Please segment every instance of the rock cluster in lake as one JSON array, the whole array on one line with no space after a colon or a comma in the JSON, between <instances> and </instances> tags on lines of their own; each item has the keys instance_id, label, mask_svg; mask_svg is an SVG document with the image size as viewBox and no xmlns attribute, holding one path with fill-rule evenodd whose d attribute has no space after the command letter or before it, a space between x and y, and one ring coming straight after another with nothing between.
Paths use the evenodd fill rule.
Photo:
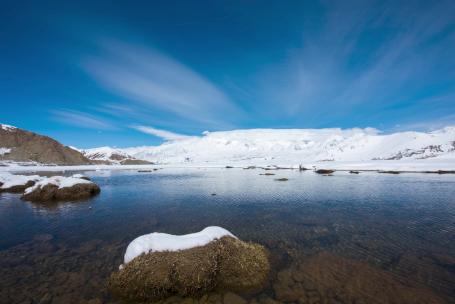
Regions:
<instances>
[{"instance_id":1,"label":"rock cluster in lake","mask_svg":"<svg viewBox=\"0 0 455 304\"><path fill-rule=\"evenodd\" d=\"M87 199L100 193L100 189L99 186L91 182L87 183L77 183L73 185L66 187L60 187L57 185L50 183L37 187L27 188L21 199L34 202L65 201ZM26 190L31 189L28 191Z\"/></svg>"},{"instance_id":2,"label":"rock cluster in lake","mask_svg":"<svg viewBox=\"0 0 455 304\"><path fill-rule=\"evenodd\" d=\"M23 193L21 197L24 200L36 202L63 201L67 201L85 199L89 198L100 193L100 188L87 177L79 174L74 175L71 177L56 176L50 177L43 177L36 175L16 175L5 172L0 174L0 192Z\"/></svg>"},{"instance_id":3,"label":"rock cluster in lake","mask_svg":"<svg viewBox=\"0 0 455 304\"><path fill-rule=\"evenodd\" d=\"M199 296L214 290L224 290L240 292L257 291L261 289L267 280L270 267L268 259L268 254L263 246L251 243L247 243L230 236L224 236L205 245L183 250L151 252L140 255L125 265L118 271L112 274L109 280L109 288L114 295L128 301L137 301L141 302L156 301L173 296Z\"/></svg>"}]
</instances>

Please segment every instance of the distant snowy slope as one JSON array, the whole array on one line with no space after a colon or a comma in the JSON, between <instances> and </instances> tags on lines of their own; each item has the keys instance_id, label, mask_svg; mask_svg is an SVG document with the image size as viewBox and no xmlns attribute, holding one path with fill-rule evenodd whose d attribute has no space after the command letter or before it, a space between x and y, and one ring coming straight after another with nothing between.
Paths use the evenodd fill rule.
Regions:
<instances>
[{"instance_id":1,"label":"distant snowy slope","mask_svg":"<svg viewBox=\"0 0 455 304\"><path fill-rule=\"evenodd\" d=\"M84 156L93 161L101 163L110 164L144 164L145 162L137 159L121 149L114 148L108 147L98 147L100 148L86 149L75 149L81 152Z\"/></svg>"},{"instance_id":2,"label":"distant snowy slope","mask_svg":"<svg viewBox=\"0 0 455 304\"><path fill-rule=\"evenodd\" d=\"M189 163L197 165L212 164L237 164L266 165L271 164L284 165L292 165L313 162L336 161L356 161L421 159L438 158L455 159L455 127L447 127L440 130L426 133L422 132L404 132L385 135L379 134L377 130L369 128L361 129L258 129L205 133L200 137L191 137L174 141L170 141L158 146L118 149L135 158L166 164L176 164Z\"/></svg>"}]
</instances>

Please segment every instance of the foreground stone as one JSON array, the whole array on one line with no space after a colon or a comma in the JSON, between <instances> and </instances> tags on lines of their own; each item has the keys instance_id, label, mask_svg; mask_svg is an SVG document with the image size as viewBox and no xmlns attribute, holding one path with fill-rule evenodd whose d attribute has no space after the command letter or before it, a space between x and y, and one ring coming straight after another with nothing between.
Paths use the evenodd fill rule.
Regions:
<instances>
[{"instance_id":1,"label":"foreground stone","mask_svg":"<svg viewBox=\"0 0 455 304\"><path fill-rule=\"evenodd\" d=\"M79 200L89 198L100 193L100 189L99 186L92 182L85 179L71 177L73 178L61 177L57 176L41 180L32 187L26 189L24 194L22 195L21 199L34 202L64 201Z\"/></svg>"},{"instance_id":2,"label":"foreground stone","mask_svg":"<svg viewBox=\"0 0 455 304\"><path fill-rule=\"evenodd\" d=\"M227 290L237 292L259 291L266 282L270 268L266 250L260 245L244 242L230 236L226 236L202 246L178 251L152 252L138 256L128 263L120 270L111 275L108 285L113 294L127 301L156 301L176 295L181 296L199 296L214 290Z\"/></svg>"}]
</instances>

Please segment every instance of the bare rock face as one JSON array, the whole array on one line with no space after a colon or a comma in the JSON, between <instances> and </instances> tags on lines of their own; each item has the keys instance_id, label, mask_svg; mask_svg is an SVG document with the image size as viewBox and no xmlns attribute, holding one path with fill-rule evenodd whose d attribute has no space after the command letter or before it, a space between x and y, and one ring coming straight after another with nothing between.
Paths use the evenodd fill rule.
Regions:
<instances>
[{"instance_id":1,"label":"bare rock face","mask_svg":"<svg viewBox=\"0 0 455 304\"><path fill-rule=\"evenodd\" d=\"M42 187L38 187L32 191L24 193L21 198L24 200L36 202L62 201L77 200L86 199L91 197L100 193L100 189L99 186L93 183L79 183L81 184L76 184L70 187L66 187L60 188L56 185L52 184L48 184Z\"/></svg>"},{"instance_id":2,"label":"bare rock face","mask_svg":"<svg viewBox=\"0 0 455 304\"><path fill-rule=\"evenodd\" d=\"M9 152L0 154L0 160L5 160L23 162L36 162L44 164L69 165L74 165L91 164L90 160L77 151L61 144L52 138L17 128L4 125L0 125L0 147L3 148L8 149Z\"/></svg>"},{"instance_id":3,"label":"bare rock face","mask_svg":"<svg viewBox=\"0 0 455 304\"><path fill-rule=\"evenodd\" d=\"M137 301L141 302L156 301L175 295L184 296L197 296L215 290L225 290L241 292L260 290L266 282L270 267L266 250L260 245L244 242L232 237L226 236L205 245L185 250L169 252L153 252L136 257L119 271L112 274L109 280L109 288L113 294L127 301Z\"/></svg>"}]
</instances>

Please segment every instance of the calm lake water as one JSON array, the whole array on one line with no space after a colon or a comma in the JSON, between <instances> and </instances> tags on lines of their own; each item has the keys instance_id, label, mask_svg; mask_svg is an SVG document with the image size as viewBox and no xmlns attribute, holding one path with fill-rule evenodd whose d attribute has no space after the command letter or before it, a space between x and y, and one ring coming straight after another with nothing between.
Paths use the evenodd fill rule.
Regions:
<instances>
[{"instance_id":1,"label":"calm lake water","mask_svg":"<svg viewBox=\"0 0 455 304\"><path fill-rule=\"evenodd\" d=\"M0 303L118 303L106 290L106 278L121 264L126 245L137 236L156 231L177 234L193 233L211 225L222 226L240 238L260 243L269 249L273 268L268 285L261 294L241 296L251 303L326 303L455 303L455 175L407 174L394 175L373 173L350 174L346 172L337 172L331 176L318 175L312 172L227 169L165 169L148 173L133 171L100 171L83 172L101 187L101 195L83 202L45 205L22 202L16 194L0 194ZM259 175L266 172L277 174L269 176ZM289 181L275 181L284 176Z\"/></svg>"}]
</instances>

